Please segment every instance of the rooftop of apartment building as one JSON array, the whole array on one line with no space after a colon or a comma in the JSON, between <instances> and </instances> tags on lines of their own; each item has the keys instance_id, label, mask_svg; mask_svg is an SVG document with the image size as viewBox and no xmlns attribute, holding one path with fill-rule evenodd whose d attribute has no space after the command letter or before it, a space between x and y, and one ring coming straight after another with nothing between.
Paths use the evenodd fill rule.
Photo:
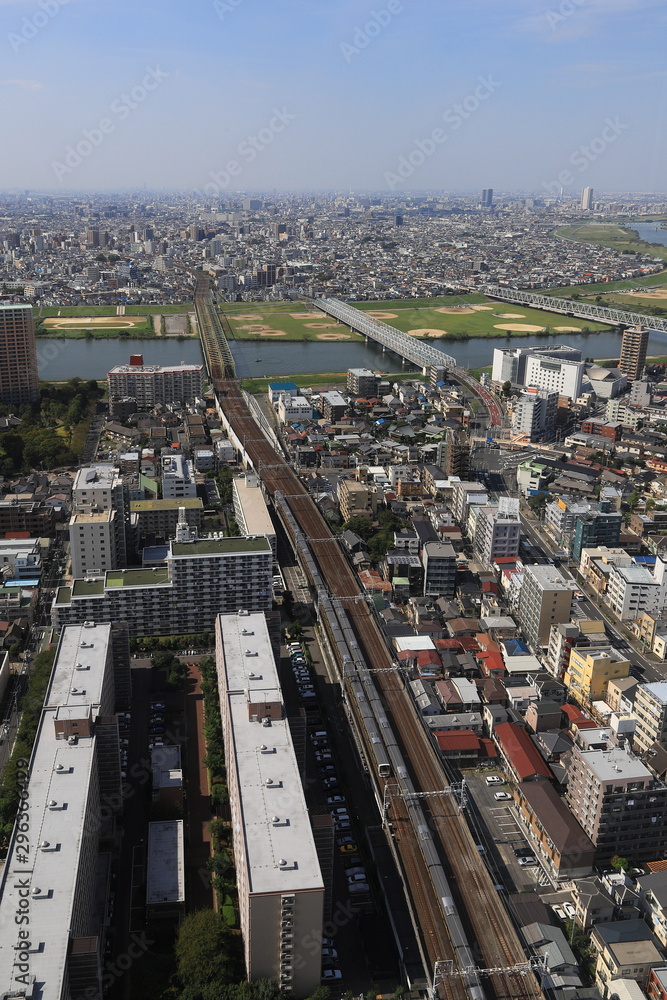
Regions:
<instances>
[{"instance_id":1,"label":"rooftop of apartment building","mask_svg":"<svg viewBox=\"0 0 667 1000\"><path fill-rule=\"evenodd\" d=\"M570 590L574 589L574 583L571 587L569 583L561 574L557 568L547 565L535 564L524 567L526 570L544 590Z\"/></svg>"},{"instance_id":2,"label":"rooftop of apartment building","mask_svg":"<svg viewBox=\"0 0 667 1000\"><path fill-rule=\"evenodd\" d=\"M667 681L663 681L659 682L653 682L640 685L640 690L642 690L648 694L661 705L667 705Z\"/></svg>"},{"instance_id":3,"label":"rooftop of apartment building","mask_svg":"<svg viewBox=\"0 0 667 1000\"><path fill-rule=\"evenodd\" d=\"M651 780L653 776L646 766L634 755L623 749L615 748L610 750L604 750L594 749L581 751L581 755L585 760L587 765L598 779L603 782L642 780Z\"/></svg>"},{"instance_id":4,"label":"rooftop of apartment building","mask_svg":"<svg viewBox=\"0 0 667 1000\"><path fill-rule=\"evenodd\" d=\"M25 889L29 886L30 973L40 984L41 996L58 996L62 994L70 943L69 927L74 906L74 893L79 870L79 857L84 838L73 834L83 830L89 806L89 792L95 758L95 738L79 738L73 743L57 738L54 723L56 715L75 703L80 714L85 705L100 703L110 626L73 626L64 627L59 644L51 682L38 730L30 765L28 795L23 816L35 840L27 846L13 835L6 859L0 896L0 957L0 994L5 995L24 995L25 987L17 978L22 969L16 959L17 931L15 915L24 912ZM84 703L72 692L83 675L86 689ZM76 668L80 660L84 663L85 673Z\"/></svg>"},{"instance_id":5,"label":"rooftop of apartment building","mask_svg":"<svg viewBox=\"0 0 667 1000\"><path fill-rule=\"evenodd\" d=\"M174 557L180 557L227 554L271 552L271 547L267 538L263 535L243 537L205 538L190 542L171 542L171 552Z\"/></svg>"},{"instance_id":6,"label":"rooftop of apartment building","mask_svg":"<svg viewBox=\"0 0 667 1000\"><path fill-rule=\"evenodd\" d=\"M221 639L222 656L218 658L218 671L224 673L227 692L227 706L233 731L238 788L241 792L249 891L254 894L322 888L323 882L289 725L286 717L272 720L267 727L257 718L249 719L248 702L282 702L282 693L264 614L219 615L217 632Z\"/></svg>"},{"instance_id":7,"label":"rooftop of apartment building","mask_svg":"<svg viewBox=\"0 0 667 1000\"><path fill-rule=\"evenodd\" d=\"M177 509L181 507L188 509L203 507L203 501L198 497L187 498L183 497L180 498L154 499L130 501L130 513L138 513L146 511L156 511Z\"/></svg>"}]
</instances>

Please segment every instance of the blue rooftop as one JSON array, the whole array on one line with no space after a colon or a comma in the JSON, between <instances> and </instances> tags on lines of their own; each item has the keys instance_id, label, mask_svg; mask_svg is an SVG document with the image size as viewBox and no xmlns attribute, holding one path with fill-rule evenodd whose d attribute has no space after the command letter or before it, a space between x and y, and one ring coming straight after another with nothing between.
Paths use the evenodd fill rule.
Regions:
<instances>
[{"instance_id":1,"label":"blue rooftop","mask_svg":"<svg viewBox=\"0 0 667 1000\"><path fill-rule=\"evenodd\" d=\"M530 655L530 648L523 642L516 639L510 639L505 642L504 646L507 656L526 655Z\"/></svg>"},{"instance_id":2,"label":"blue rooftop","mask_svg":"<svg viewBox=\"0 0 667 1000\"><path fill-rule=\"evenodd\" d=\"M299 389L296 384L292 382L270 382L268 385L269 389L273 391L295 391Z\"/></svg>"}]
</instances>

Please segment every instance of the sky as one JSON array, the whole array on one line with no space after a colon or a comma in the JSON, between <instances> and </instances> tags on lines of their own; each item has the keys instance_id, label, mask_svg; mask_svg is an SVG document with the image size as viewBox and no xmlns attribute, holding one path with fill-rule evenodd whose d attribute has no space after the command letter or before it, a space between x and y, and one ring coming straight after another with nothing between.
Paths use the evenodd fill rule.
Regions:
<instances>
[{"instance_id":1,"label":"sky","mask_svg":"<svg viewBox=\"0 0 667 1000\"><path fill-rule=\"evenodd\" d=\"M213 197L244 191L432 191L450 193L477 190L576 194L587 184L599 192L663 192L667 190L667 0L329 0L0 0L0 110L3 142L0 157L0 190L194 190Z\"/></svg>"}]
</instances>

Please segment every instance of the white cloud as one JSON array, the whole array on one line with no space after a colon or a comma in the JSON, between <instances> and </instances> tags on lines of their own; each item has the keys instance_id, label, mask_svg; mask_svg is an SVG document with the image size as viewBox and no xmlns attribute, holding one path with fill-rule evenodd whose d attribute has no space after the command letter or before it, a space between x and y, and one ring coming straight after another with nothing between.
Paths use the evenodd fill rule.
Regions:
<instances>
[{"instance_id":1,"label":"white cloud","mask_svg":"<svg viewBox=\"0 0 667 1000\"><path fill-rule=\"evenodd\" d=\"M8 79L6 80L0 80L0 87L11 87L34 92L44 89L44 85L38 81L27 79Z\"/></svg>"}]
</instances>

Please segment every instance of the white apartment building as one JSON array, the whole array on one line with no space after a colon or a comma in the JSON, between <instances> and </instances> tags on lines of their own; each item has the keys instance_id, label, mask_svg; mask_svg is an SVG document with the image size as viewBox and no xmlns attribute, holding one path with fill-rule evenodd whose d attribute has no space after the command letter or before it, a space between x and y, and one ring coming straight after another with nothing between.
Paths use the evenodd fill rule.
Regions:
<instances>
[{"instance_id":1,"label":"white apartment building","mask_svg":"<svg viewBox=\"0 0 667 1000\"><path fill-rule=\"evenodd\" d=\"M176 538L170 542L165 562L147 568L110 570L95 579L75 579L71 586L58 588L52 607L52 622L55 627L74 622L93 621L104 622L127 621L131 635L188 634L213 630L217 613L232 613L243 607L253 611L271 610L273 554L269 540L265 536L249 537L217 537L199 538L196 529L189 529L184 519L177 527Z\"/></svg>"},{"instance_id":2,"label":"white apartment building","mask_svg":"<svg viewBox=\"0 0 667 1000\"><path fill-rule=\"evenodd\" d=\"M113 816L109 795L121 803L118 728L116 723L111 625L65 627L61 635L30 761L26 768L25 801L18 814L4 864L0 889L0 997L39 997L43 1000L64 1000L71 997L102 996L104 949L104 914L100 909L99 887L106 884L109 863L97 855L103 815Z\"/></svg>"},{"instance_id":3,"label":"white apartment building","mask_svg":"<svg viewBox=\"0 0 667 1000\"><path fill-rule=\"evenodd\" d=\"M563 381L577 377L572 372L573 367L582 364L580 350L563 345L556 345L548 347L514 347L493 349L492 380L498 383L509 381L515 386L524 386L529 385L546 386L546 382L542 379L528 378L528 365L529 361L535 364L542 360L554 363L562 363L570 367L569 373L562 376ZM553 369L548 377L555 380L556 374ZM533 367L530 371L540 370Z\"/></svg>"},{"instance_id":4,"label":"white apartment building","mask_svg":"<svg viewBox=\"0 0 667 1000\"><path fill-rule=\"evenodd\" d=\"M526 358L524 382L525 386L535 386L575 399L580 395L585 366L584 362L549 358L536 355L530 355Z\"/></svg>"},{"instance_id":5,"label":"white apartment building","mask_svg":"<svg viewBox=\"0 0 667 1000\"><path fill-rule=\"evenodd\" d=\"M107 379L109 399L131 397L136 399L139 410L149 409L156 404L185 403L203 395L204 373L204 365L186 364L175 366L143 365L142 355L136 355L137 363L115 366L108 372Z\"/></svg>"},{"instance_id":6,"label":"white apartment building","mask_svg":"<svg viewBox=\"0 0 667 1000\"><path fill-rule=\"evenodd\" d=\"M302 396L293 396L287 393L282 393L278 401L277 410L279 421L283 424L298 423L304 420L311 420L313 411L312 406L306 398Z\"/></svg>"},{"instance_id":7,"label":"white apartment building","mask_svg":"<svg viewBox=\"0 0 667 1000\"><path fill-rule=\"evenodd\" d=\"M162 461L162 491L164 499L187 498L194 498L197 494L194 467L193 463L180 454L163 456Z\"/></svg>"},{"instance_id":8,"label":"white apartment building","mask_svg":"<svg viewBox=\"0 0 667 1000\"><path fill-rule=\"evenodd\" d=\"M652 612L662 610L665 600L665 590L661 579L664 573L664 565L659 559L656 564L656 575L652 574L645 566L635 564L628 566L613 565L604 599L611 609L621 620L636 619L645 611Z\"/></svg>"},{"instance_id":9,"label":"white apartment building","mask_svg":"<svg viewBox=\"0 0 667 1000\"><path fill-rule=\"evenodd\" d=\"M116 467L110 463L98 463L78 469L72 494L72 507L74 512L83 513L112 510L118 514L115 520L117 565L122 565L127 561L126 538L126 496L122 477Z\"/></svg>"},{"instance_id":10,"label":"white apartment building","mask_svg":"<svg viewBox=\"0 0 667 1000\"><path fill-rule=\"evenodd\" d=\"M518 556L521 532L521 524L518 511L510 511L506 505L502 507L482 506L477 509L477 518L474 536L474 549L481 560L489 567L496 558Z\"/></svg>"},{"instance_id":11,"label":"white apartment building","mask_svg":"<svg viewBox=\"0 0 667 1000\"><path fill-rule=\"evenodd\" d=\"M259 477L249 472L244 476L235 477L232 482L234 513L237 522L242 534L256 536L265 535L269 540L275 556L276 550L276 533L263 494Z\"/></svg>"},{"instance_id":12,"label":"white apartment building","mask_svg":"<svg viewBox=\"0 0 667 1000\"><path fill-rule=\"evenodd\" d=\"M637 721L635 733L635 745L638 752L643 753L649 750L654 742L664 742L667 738L667 682L663 681L638 685L635 696L632 714Z\"/></svg>"},{"instance_id":13,"label":"white apartment building","mask_svg":"<svg viewBox=\"0 0 667 1000\"><path fill-rule=\"evenodd\" d=\"M72 577L79 578L103 573L118 566L117 541L117 511L109 509L104 511L84 513L73 513L69 523L69 534Z\"/></svg>"},{"instance_id":14,"label":"white apartment building","mask_svg":"<svg viewBox=\"0 0 667 1000\"><path fill-rule=\"evenodd\" d=\"M484 487L479 482L465 481L454 482L452 494L452 510L456 520L459 524L463 524L467 521L468 508L471 503L480 504L487 504L489 499Z\"/></svg>"},{"instance_id":15,"label":"white apartment building","mask_svg":"<svg viewBox=\"0 0 667 1000\"><path fill-rule=\"evenodd\" d=\"M264 614L220 614L216 621L216 661L231 810L240 917L248 979L268 978L277 980L281 988L299 998L307 997L320 985L321 948L303 948L300 942L321 939L324 902L324 884L290 728L285 714L279 678Z\"/></svg>"},{"instance_id":16,"label":"white apartment building","mask_svg":"<svg viewBox=\"0 0 667 1000\"><path fill-rule=\"evenodd\" d=\"M516 434L523 435L531 442L549 441L554 437L559 393L554 390L532 386L528 386L522 392L514 407L513 416L513 429Z\"/></svg>"}]
</instances>

